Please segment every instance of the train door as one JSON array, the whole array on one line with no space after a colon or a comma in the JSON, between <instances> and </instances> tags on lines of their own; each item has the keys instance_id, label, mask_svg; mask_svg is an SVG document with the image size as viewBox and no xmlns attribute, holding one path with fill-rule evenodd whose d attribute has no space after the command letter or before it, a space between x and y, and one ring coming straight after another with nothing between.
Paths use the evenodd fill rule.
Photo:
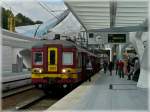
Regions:
<instances>
[{"instance_id":1,"label":"train door","mask_svg":"<svg viewBox=\"0 0 150 112\"><path fill-rule=\"evenodd\" d=\"M58 48L56 47L48 47L48 56L47 54L48 58L48 72L58 72Z\"/></svg>"},{"instance_id":2,"label":"train door","mask_svg":"<svg viewBox=\"0 0 150 112\"><path fill-rule=\"evenodd\" d=\"M82 53L82 79L85 80L86 78L86 63L87 59L85 58L87 58L86 53L82 52L81 55Z\"/></svg>"}]
</instances>

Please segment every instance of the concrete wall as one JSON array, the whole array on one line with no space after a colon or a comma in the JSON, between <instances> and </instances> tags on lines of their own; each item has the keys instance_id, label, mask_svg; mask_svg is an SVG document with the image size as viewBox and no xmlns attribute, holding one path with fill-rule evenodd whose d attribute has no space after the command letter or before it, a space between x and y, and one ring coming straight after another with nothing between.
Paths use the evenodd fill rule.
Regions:
<instances>
[{"instance_id":1,"label":"concrete wall","mask_svg":"<svg viewBox=\"0 0 150 112\"><path fill-rule=\"evenodd\" d=\"M12 71L12 66L14 59L13 61L12 54L13 52L11 47L6 46L2 46L2 71Z\"/></svg>"},{"instance_id":2,"label":"concrete wall","mask_svg":"<svg viewBox=\"0 0 150 112\"><path fill-rule=\"evenodd\" d=\"M31 50L29 49L25 49L19 52L20 56L22 56L24 65L27 67L25 68L31 68L31 60L32 62L31 57Z\"/></svg>"},{"instance_id":3,"label":"concrete wall","mask_svg":"<svg viewBox=\"0 0 150 112\"><path fill-rule=\"evenodd\" d=\"M2 46L2 71L12 71L12 64L17 64L17 63L19 64L20 62L17 62L20 60L17 60L17 56L19 56L20 59L21 57L23 61L23 65L24 64L26 68L31 68L31 51L29 50L24 50L21 48L16 48L8 46ZM19 66L21 66L20 64Z\"/></svg>"},{"instance_id":4,"label":"concrete wall","mask_svg":"<svg viewBox=\"0 0 150 112\"><path fill-rule=\"evenodd\" d=\"M144 45L143 42L146 41L148 42L148 32L131 32L130 35L130 39L129 39L131 43L132 43L136 50L138 54L140 61L140 74L139 79L137 85L139 87L144 88L148 88L148 79L150 72L150 68L148 54L149 50L148 52L148 43L147 45L144 49Z\"/></svg>"},{"instance_id":5,"label":"concrete wall","mask_svg":"<svg viewBox=\"0 0 150 112\"><path fill-rule=\"evenodd\" d=\"M12 71L12 64L17 64L17 56L19 52L19 51L23 50L20 48L16 48L8 46L2 46L2 71Z\"/></svg>"}]
</instances>

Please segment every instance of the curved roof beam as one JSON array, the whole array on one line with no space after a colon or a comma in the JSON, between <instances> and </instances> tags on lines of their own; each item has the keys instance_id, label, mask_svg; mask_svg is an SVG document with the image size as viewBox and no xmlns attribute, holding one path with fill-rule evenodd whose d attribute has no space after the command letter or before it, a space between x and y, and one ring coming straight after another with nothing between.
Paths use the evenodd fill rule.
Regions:
<instances>
[{"instance_id":1,"label":"curved roof beam","mask_svg":"<svg viewBox=\"0 0 150 112\"><path fill-rule=\"evenodd\" d=\"M117 2L115 1L110 1L110 28L111 28L115 26L116 16Z\"/></svg>"},{"instance_id":2,"label":"curved roof beam","mask_svg":"<svg viewBox=\"0 0 150 112\"><path fill-rule=\"evenodd\" d=\"M37 28L35 32L34 36L41 36L45 35L48 31L49 29L53 28L63 21L69 14L70 12L68 8L67 10L66 10L61 14L59 15L61 16L56 16L60 19L49 20L47 21L43 24L42 24L38 27Z\"/></svg>"},{"instance_id":3,"label":"curved roof beam","mask_svg":"<svg viewBox=\"0 0 150 112\"><path fill-rule=\"evenodd\" d=\"M148 27L146 26L128 26L126 27L118 27L108 28L100 29L96 29L88 30L88 32L135 32L140 31L147 32L148 31Z\"/></svg>"}]
</instances>

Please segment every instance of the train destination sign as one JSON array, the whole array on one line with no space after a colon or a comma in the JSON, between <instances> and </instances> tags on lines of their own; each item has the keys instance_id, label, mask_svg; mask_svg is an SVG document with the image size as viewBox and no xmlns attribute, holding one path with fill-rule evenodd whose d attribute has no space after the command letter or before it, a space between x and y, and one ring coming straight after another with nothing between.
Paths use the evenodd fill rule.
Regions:
<instances>
[{"instance_id":1,"label":"train destination sign","mask_svg":"<svg viewBox=\"0 0 150 112\"><path fill-rule=\"evenodd\" d=\"M126 43L126 34L108 34L108 43Z\"/></svg>"}]
</instances>

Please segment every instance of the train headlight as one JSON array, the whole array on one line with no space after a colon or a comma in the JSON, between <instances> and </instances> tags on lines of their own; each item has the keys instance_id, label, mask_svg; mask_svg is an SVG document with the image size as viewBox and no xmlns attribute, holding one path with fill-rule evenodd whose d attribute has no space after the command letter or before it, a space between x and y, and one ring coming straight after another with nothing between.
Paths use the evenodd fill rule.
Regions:
<instances>
[{"instance_id":1,"label":"train headlight","mask_svg":"<svg viewBox=\"0 0 150 112\"><path fill-rule=\"evenodd\" d=\"M39 69L39 73L42 73L42 69Z\"/></svg>"},{"instance_id":2,"label":"train headlight","mask_svg":"<svg viewBox=\"0 0 150 112\"><path fill-rule=\"evenodd\" d=\"M62 73L66 73L66 69L62 69Z\"/></svg>"},{"instance_id":3,"label":"train headlight","mask_svg":"<svg viewBox=\"0 0 150 112\"><path fill-rule=\"evenodd\" d=\"M41 68L34 68L32 71L32 73L42 73L43 71L43 69Z\"/></svg>"}]
</instances>

